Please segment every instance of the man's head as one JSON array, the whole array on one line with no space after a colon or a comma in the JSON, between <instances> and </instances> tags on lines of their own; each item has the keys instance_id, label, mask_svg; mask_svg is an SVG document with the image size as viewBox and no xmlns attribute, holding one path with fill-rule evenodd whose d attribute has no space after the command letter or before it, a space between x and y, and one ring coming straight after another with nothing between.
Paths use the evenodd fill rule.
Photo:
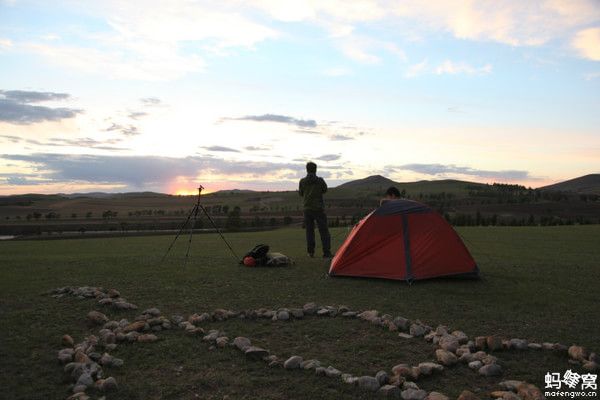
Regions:
<instances>
[{"instance_id":1,"label":"man's head","mask_svg":"<svg viewBox=\"0 0 600 400\"><path fill-rule=\"evenodd\" d=\"M392 200L395 199L399 199L401 196L399 191L396 187L392 186L388 188L385 193L385 198L388 199Z\"/></svg>"},{"instance_id":2,"label":"man's head","mask_svg":"<svg viewBox=\"0 0 600 400\"><path fill-rule=\"evenodd\" d=\"M311 173L316 174L317 169L317 165L313 162L311 161L306 164L306 167L307 173Z\"/></svg>"}]
</instances>

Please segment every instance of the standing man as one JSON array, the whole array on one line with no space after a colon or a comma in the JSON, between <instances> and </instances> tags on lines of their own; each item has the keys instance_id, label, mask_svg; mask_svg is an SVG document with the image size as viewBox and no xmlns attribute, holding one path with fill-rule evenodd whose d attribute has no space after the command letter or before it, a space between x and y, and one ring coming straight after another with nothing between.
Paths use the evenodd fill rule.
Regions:
<instances>
[{"instance_id":1,"label":"standing man","mask_svg":"<svg viewBox=\"0 0 600 400\"><path fill-rule=\"evenodd\" d=\"M323 178L316 176L317 165L311 161L306 164L307 176L301 179L299 185L299 195L303 196L304 212L304 222L306 231L307 249L309 257L314 257L315 247L315 239L314 226L316 220L321 240L323 252L323 258L331 258L331 240L327 222L327 217L324 211L324 204L323 195L327 190L327 185Z\"/></svg>"}]
</instances>

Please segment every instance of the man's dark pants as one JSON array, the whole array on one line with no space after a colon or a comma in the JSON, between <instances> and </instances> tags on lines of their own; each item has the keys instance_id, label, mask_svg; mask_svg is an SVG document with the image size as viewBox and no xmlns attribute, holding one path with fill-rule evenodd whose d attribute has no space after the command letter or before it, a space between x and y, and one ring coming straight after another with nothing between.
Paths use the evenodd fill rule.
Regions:
<instances>
[{"instance_id":1,"label":"man's dark pants","mask_svg":"<svg viewBox=\"0 0 600 400\"><path fill-rule=\"evenodd\" d=\"M304 210L304 220L306 232L307 249L309 254L314 254L315 248L315 234L314 229L316 220L321 240L324 255L327 255L331 253L331 239L327 223L327 217L323 210Z\"/></svg>"}]
</instances>

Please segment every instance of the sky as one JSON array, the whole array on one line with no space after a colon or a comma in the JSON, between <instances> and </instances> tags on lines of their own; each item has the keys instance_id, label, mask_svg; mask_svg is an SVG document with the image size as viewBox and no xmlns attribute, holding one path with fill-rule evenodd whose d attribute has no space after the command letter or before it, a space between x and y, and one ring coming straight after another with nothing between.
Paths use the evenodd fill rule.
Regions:
<instances>
[{"instance_id":1,"label":"sky","mask_svg":"<svg viewBox=\"0 0 600 400\"><path fill-rule=\"evenodd\" d=\"M225 189L294 190L308 160L315 161L331 186L377 173L402 182L451 178L479 182L515 183L536 187L600 171L600 0L438 0L434 1L318 0L219 0L40 1L0 0L0 194L151 191L191 194L200 183L210 191Z\"/></svg>"}]
</instances>

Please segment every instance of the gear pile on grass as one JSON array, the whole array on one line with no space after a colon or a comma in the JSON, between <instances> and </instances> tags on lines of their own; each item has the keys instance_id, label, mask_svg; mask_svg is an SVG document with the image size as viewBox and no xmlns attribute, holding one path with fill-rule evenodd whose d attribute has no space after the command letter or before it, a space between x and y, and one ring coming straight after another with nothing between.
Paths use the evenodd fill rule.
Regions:
<instances>
[{"instance_id":1,"label":"gear pile on grass","mask_svg":"<svg viewBox=\"0 0 600 400\"><path fill-rule=\"evenodd\" d=\"M212 312L195 313L186 318L177 314L166 319L156 307L144 311L131 322L125 319L111 320L103 313L91 310L86 317L90 325L101 326L97 336L91 335L78 344L68 335L63 336L62 341L64 348L58 352L58 359L63 364L66 376L72 383L72 393L67 400L90 400L88 392L106 392L117 389L117 382L113 377L104 378L103 368L121 367L123 361L110 355L108 351L114 350L121 343L150 343L159 340L157 333L177 327L189 335L198 336L215 348L233 347L243 353L247 359L265 362L270 367L279 367L289 370L302 369L324 377L338 379L363 391L374 392L384 398L401 398L405 400L448 400L447 396L439 392L428 392L419 388L416 382L422 377L438 373L459 363L463 363L480 375L489 377L502 375L502 368L497 357L485 352L502 350L525 351L555 351L568 354L570 363L581 365L584 370L594 372L599 370L599 359L596 353L590 353L583 347L575 345L568 347L559 343L531 343L524 339L503 339L497 336L480 336L471 340L464 332L457 330L450 331L446 326L432 327L418 320L413 322L403 317L394 317L388 314L379 315L378 310L354 311L345 306L320 306L315 303L307 303L301 308L264 309L237 311L218 309ZM353 376L330 365L326 367L316 359L305 360L297 354L284 360L264 349L253 345L249 338L238 336L232 340L221 330L205 331L204 327L215 321L225 321L232 318L251 319L269 319L273 321L283 321L313 317L325 317L356 318L397 333L401 341L420 337L438 347L435 352L437 362L425 361L417 365L399 364L391 367L391 374L381 370L374 376ZM95 297L100 305L129 309L138 308L120 297L119 291L93 287L61 288L51 292L54 297L73 296L83 299ZM537 400L544 399L542 391L534 385L523 381L508 380L499 383L499 389L490 393L491 398L507 400ZM480 399L474 393L464 390L457 400L471 400ZM130 304L126 307L114 305L122 303Z\"/></svg>"}]
</instances>

